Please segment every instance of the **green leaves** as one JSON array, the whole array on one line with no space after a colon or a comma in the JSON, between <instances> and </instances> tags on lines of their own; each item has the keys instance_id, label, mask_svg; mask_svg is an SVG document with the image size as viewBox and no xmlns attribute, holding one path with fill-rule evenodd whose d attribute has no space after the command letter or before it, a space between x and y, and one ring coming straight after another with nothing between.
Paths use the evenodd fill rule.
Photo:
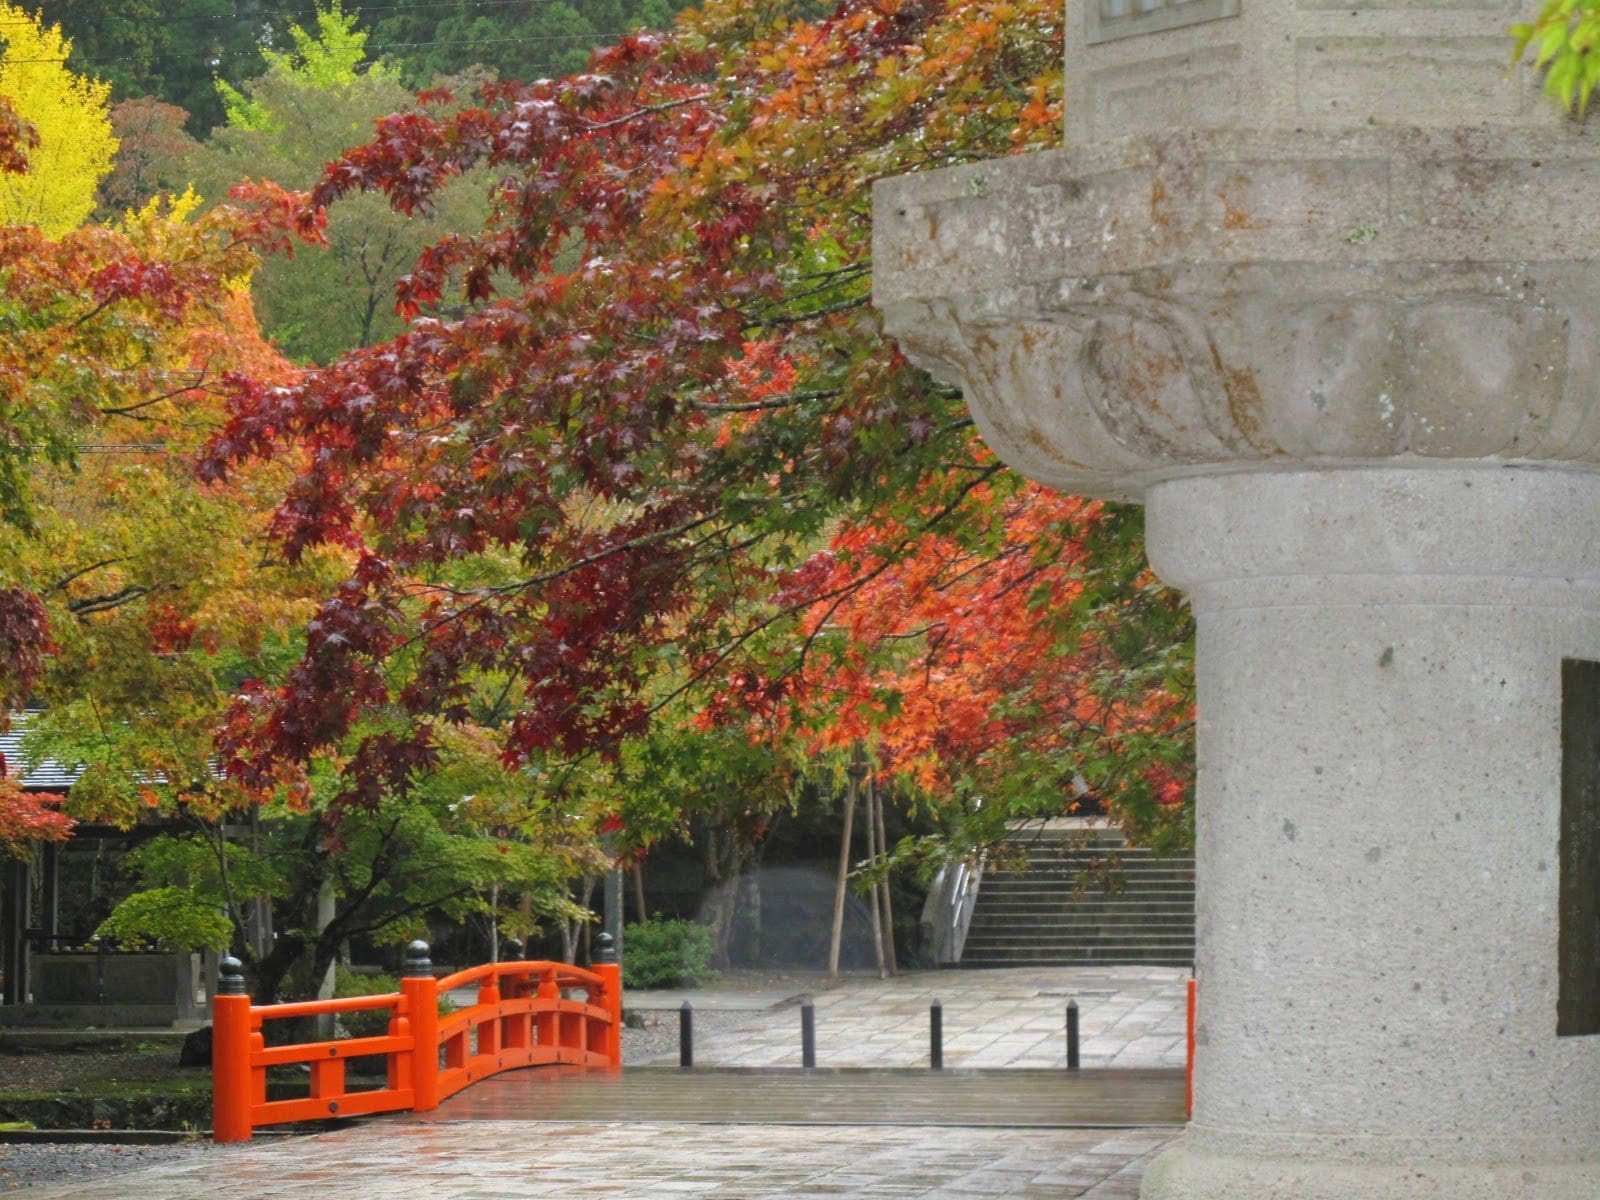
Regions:
<instances>
[{"instance_id":1,"label":"green leaves","mask_svg":"<svg viewBox=\"0 0 1600 1200\"><path fill-rule=\"evenodd\" d=\"M232 932L231 922L214 903L209 903L184 887L162 887L134 893L122 900L94 933L94 937L113 940L125 948L156 946L166 950L189 951L207 949L221 950L227 948Z\"/></svg>"},{"instance_id":2,"label":"green leaves","mask_svg":"<svg viewBox=\"0 0 1600 1200\"><path fill-rule=\"evenodd\" d=\"M1600 78L1600 0L1549 0L1534 21L1513 26L1511 31L1515 41L1513 62L1529 58L1531 49L1534 66L1545 70L1545 91L1581 119Z\"/></svg>"}]
</instances>

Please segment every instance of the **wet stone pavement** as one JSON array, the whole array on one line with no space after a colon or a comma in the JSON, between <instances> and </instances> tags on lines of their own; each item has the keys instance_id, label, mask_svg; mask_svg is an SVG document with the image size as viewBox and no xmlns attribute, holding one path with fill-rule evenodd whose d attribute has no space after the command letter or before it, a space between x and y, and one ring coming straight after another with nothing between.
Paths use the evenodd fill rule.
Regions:
<instances>
[{"instance_id":1,"label":"wet stone pavement","mask_svg":"<svg viewBox=\"0 0 1600 1200\"><path fill-rule=\"evenodd\" d=\"M936 999L942 1003L946 1066L973 1068L1059 1068L1065 1065L1065 1006L1072 999L1080 1006L1082 1067L1183 1068L1186 1055L1186 969L1123 966L1094 968L1039 968L910 972L888 980L856 976L825 990L820 980L796 985L787 999L733 1020L720 1010L710 1028L696 1027L695 1065L734 1067L798 1066L800 1057L798 998L810 993L816 1008L818 1066L909 1067L927 1064L929 1005ZM676 1026L680 995L647 992L642 999L650 1019ZM624 1057L629 1065L677 1062L676 1038L666 1047Z\"/></svg>"},{"instance_id":2,"label":"wet stone pavement","mask_svg":"<svg viewBox=\"0 0 1600 1200\"><path fill-rule=\"evenodd\" d=\"M1133 1200L1150 1158L1174 1136L1174 1131L1015 1130L845 1126L828 1127L480 1122L458 1125L378 1120L370 1124L308 1138L215 1149L182 1162L108 1179L19 1192L31 1200L212 1200L415 1200L562 1200L569 1197L714 1197L718 1200L772 1200L814 1197L881 1197L964 1200Z\"/></svg>"},{"instance_id":3,"label":"wet stone pavement","mask_svg":"<svg viewBox=\"0 0 1600 1200\"><path fill-rule=\"evenodd\" d=\"M625 1032L625 1063L654 1069L623 1076L628 1105L550 1095L562 1081L538 1082L533 1072L509 1074L470 1088L426 1119L406 1114L374 1119L314 1136L276 1137L241 1146L199 1146L163 1165L9 1193L33 1200L410 1200L561 1200L566 1197L703 1197L716 1200L799 1200L834 1196L982 1200L1132 1200L1152 1156L1176 1137L1184 1056L1184 972L1149 968L1053 969L912 973L889 981L857 977L825 991L817 981L699 996L708 1018L697 1026L696 1066L745 1069L661 1093L662 1063L676 1063L676 1011L682 995L632 996L653 1027ZM937 1108L926 1065L928 1004L937 997L945 1009L947 1087L963 1068L1022 1068L981 1119ZM816 1003L819 1067L871 1069L870 1089L827 1094L827 1081L850 1073L818 1071L816 1096L778 1101L808 1078L797 1072L775 1080L765 1068L799 1065L798 996L807 991ZM1121 1078L1087 1070L1059 1096L1037 1090L1064 1079L1064 1005L1074 996L1080 1004L1084 1068L1140 1068ZM1057 1107L1048 1123L1129 1126L1121 1128L1028 1128L1028 1087ZM741 1074L751 1091L746 1105L726 1093ZM896 1085L917 1098L888 1114ZM796 1104L812 1106L799 1124L783 1112ZM996 1125L995 1106L1017 1114ZM925 1111L929 1124L904 1124ZM1049 1105L1035 1104L1034 1125ZM587 1095L605 1098L598 1081Z\"/></svg>"}]
</instances>

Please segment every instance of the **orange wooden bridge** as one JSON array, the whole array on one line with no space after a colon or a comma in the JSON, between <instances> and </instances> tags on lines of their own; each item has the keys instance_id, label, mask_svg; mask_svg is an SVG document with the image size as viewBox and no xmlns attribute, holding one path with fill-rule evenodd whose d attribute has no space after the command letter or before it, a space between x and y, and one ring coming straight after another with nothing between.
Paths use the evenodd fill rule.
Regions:
<instances>
[{"instance_id":1,"label":"orange wooden bridge","mask_svg":"<svg viewBox=\"0 0 1600 1200\"><path fill-rule=\"evenodd\" d=\"M472 1083L512 1069L553 1064L607 1072L621 1069L622 976L607 935L600 935L600 953L592 971L549 961L508 961L474 967L436 979L425 942L411 943L399 992L383 995L257 1006L246 993L241 963L231 957L223 962L213 1006L214 1141L247 1141L260 1126L408 1110L425 1112ZM388 1027L384 1035L269 1046L263 1031L270 1020L388 1010ZM309 1095L288 1099L268 1100L268 1068L298 1064L310 1068ZM350 1091L345 1073L349 1059L372 1056L386 1058L386 1080L381 1087ZM478 990L473 1005L441 1017L439 996L475 984Z\"/></svg>"}]
</instances>

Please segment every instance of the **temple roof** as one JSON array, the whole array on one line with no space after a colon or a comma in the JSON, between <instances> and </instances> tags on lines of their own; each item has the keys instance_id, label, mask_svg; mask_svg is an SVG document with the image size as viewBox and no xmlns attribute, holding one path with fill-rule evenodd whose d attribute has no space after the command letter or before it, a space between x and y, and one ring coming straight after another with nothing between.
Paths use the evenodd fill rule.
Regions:
<instances>
[{"instance_id":1,"label":"temple roof","mask_svg":"<svg viewBox=\"0 0 1600 1200\"><path fill-rule=\"evenodd\" d=\"M38 791L63 792L70 788L82 773L81 766L68 766L51 759L44 760L27 770L22 750L22 743L31 712L12 714L10 729L0 735L0 754L3 758L7 774L14 778L19 777L24 790Z\"/></svg>"}]
</instances>

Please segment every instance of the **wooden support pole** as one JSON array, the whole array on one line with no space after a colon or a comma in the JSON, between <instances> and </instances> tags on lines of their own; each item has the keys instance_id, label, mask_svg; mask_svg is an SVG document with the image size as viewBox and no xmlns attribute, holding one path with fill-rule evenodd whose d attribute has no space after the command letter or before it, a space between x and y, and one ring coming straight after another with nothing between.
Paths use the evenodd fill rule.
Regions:
<instances>
[{"instance_id":1,"label":"wooden support pole","mask_svg":"<svg viewBox=\"0 0 1600 1200\"><path fill-rule=\"evenodd\" d=\"M879 885L876 881L870 885L868 897L872 935L877 968L880 979L887 978L884 949L884 931L881 917ZM864 815L864 822L867 834L867 851L869 871L876 872L879 866L879 848L875 815L875 789L869 775L865 780L866 805Z\"/></svg>"},{"instance_id":2,"label":"wooden support pole","mask_svg":"<svg viewBox=\"0 0 1600 1200\"><path fill-rule=\"evenodd\" d=\"M889 975L898 975L897 957L895 947L893 913L889 877L886 871L881 882L881 894L885 945ZM889 858L883 810L883 798L877 790L875 780L868 778L869 793L873 800L878 843L885 861Z\"/></svg>"},{"instance_id":3,"label":"wooden support pole","mask_svg":"<svg viewBox=\"0 0 1600 1200\"><path fill-rule=\"evenodd\" d=\"M841 837L838 874L832 919L827 972L827 978L830 983L838 979L845 901L850 862L852 828L857 796L857 778L852 768L847 789L843 826Z\"/></svg>"}]
</instances>

